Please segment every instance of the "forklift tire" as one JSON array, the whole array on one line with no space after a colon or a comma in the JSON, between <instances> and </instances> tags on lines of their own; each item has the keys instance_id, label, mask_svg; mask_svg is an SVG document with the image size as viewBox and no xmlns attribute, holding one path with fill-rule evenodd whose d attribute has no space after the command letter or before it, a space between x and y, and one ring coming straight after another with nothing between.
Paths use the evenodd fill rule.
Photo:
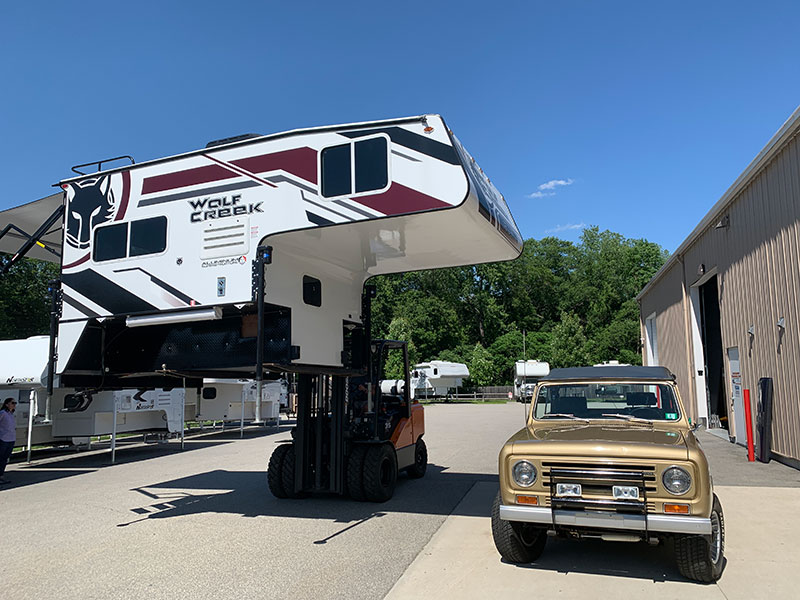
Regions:
<instances>
[{"instance_id":1,"label":"forklift tire","mask_svg":"<svg viewBox=\"0 0 800 600\"><path fill-rule=\"evenodd\" d=\"M365 458L363 472L363 487L366 500L373 502L385 502L392 497L396 484L398 472L396 452L391 444L369 445Z\"/></svg>"},{"instance_id":2,"label":"forklift tire","mask_svg":"<svg viewBox=\"0 0 800 600\"><path fill-rule=\"evenodd\" d=\"M416 443L415 452L415 460L414 464L405 470L410 478L421 478L426 474L428 458L426 445L422 438L419 438Z\"/></svg>"},{"instance_id":3,"label":"forklift tire","mask_svg":"<svg viewBox=\"0 0 800 600\"><path fill-rule=\"evenodd\" d=\"M283 463L290 446L289 444L283 444L276 447L269 460L267 472L267 481L269 489L275 497L283 499L288 497L284 488L282 479L283 467Z\"/></svg>"},{"instance_id":4,"label":"forklift tire","mask_svg":"<svg viewBox=\"0 0 800 600\"><path fill-rule=\"evenodd\" d=\"M285 454L282 462L281 475L282 485L287 498L298 499L306 496L305 492L295 492L295 451L294 444L285 444L289 449Z\"/></svg>"},{"instance_id":5,"label":"forklift tire","mask_svg":"<svg viewBox=\"0 0 800 600\"><path fill-rule=\"evenodd\" d=\"M363 471L364 463L368 447L363 445L353 445L348 459L346 476L348 493L353 500L360 501L365 501L363 481Z\"/></svg>"}]
</instances>

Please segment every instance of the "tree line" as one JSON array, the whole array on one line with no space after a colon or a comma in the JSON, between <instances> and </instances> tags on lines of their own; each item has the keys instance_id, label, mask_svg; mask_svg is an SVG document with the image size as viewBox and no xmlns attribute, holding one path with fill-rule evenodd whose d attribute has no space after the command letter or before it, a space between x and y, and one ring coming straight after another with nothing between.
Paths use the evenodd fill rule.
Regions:
<instances>
[{"instance_id":1,"label":"tree line","mask_svg":"<svg viewBox=\"0 0 800 600\"><path fill-rule=\"evenodd\" d=\"M620 234L592 227L584 229L578 243L552 237L526 240L521 256L515 261L474 266L421 271L373 278L379 292L373 303L373 337L408 340L411 364L432 360L445 360L466 363L470 371L469 384L475 386L511 384L514 361L522 359L546 360L552 367L581 366L611 360L641 365L639 312L635 297L667 259L668 253L658 245L643 239L626 238ZM392 364L392 377L399 377L399 364Z\"/></svg>"},{"instance_id":2,"label":"tree line","mask_svg":"<svg viewBox=\"0 0 800 600\"><path fill-rule=\"evenodd\" d=\"M641 364L639 318L635 296L667 259L668 253L656 244L592 227L584 230L578 244L553 237L526 240L521 256L515 261L387 275L374 278L378 293L373 303L372 337L405 340L409 343L409 357L412 364L434 359L466 363L471 373L469 384L475 386L511 384L514 361L522 359L547 360L554 367L585 365L611 360L634 364ZM49 332L49 302L48 283L58 276L58 265L26 258L15 264L5 276L0 276L0 339L16 339ZM390 377L400 377L401 366L396 360L390 366Z\"/></svg>"}]
</instances>

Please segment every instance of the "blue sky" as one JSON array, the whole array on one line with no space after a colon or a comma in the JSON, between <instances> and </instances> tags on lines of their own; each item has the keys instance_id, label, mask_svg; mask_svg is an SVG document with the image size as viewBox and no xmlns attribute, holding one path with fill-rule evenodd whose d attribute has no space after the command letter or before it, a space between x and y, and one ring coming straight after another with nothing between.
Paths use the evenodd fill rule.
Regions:
<instances>
[{"instance_id":1,"label":"blue sky","mask_svg":"<svg viewBox=\"0 0 800 600\"><path fill-rule=\"evenodd\" d=\"M51 194L51 184L69 175L71 165L130 153L138 162L200 148L208 141L245 132L274 133L285 129L440 112L504 195L525 238L554 235L575 241L586 224L649 239L673 251L800 103L800 2L497 2L203 2L67 3L31 1L0 6L0 131L3 141L0 172L4 186L0 210Z\"/></svg>"}]
</instances>

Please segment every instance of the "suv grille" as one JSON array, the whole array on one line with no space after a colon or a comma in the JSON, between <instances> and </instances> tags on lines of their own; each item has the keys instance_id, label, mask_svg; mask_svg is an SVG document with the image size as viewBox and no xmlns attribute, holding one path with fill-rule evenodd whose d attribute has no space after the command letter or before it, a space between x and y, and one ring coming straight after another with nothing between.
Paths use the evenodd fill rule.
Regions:
<instances>
[{"instance_id":1,"label":"suv grille","mask_svg":"<svg viewBox=\"0 0 800 600\"><path fill-rule=\"evenodd\" d=\"M555 505L559 508L610 510L621 512L651 512L655 510L655 503L647 501L648 493L656 493L656 477L654 465L640 465L622 464L600 465L595 463L551 462L542 462L542 483L550 489L550 494L546 499L546 506ZM555 498L556 483L581 483L582 493L581 498ZM612 489L615 485L637 486L639 490L639 500L614 500Z\"/></svg>"}]
</instances>

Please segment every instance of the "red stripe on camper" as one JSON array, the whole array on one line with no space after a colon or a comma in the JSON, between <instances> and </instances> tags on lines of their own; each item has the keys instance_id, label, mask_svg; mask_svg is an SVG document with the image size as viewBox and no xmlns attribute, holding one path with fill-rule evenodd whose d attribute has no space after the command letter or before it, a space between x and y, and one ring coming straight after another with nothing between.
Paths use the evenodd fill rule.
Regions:
<instances>
[{"instance_id":1,"label":"red stripe on camper","mask_svg":"<svg viewBox=\"0 0 800 600\"><path fill-rule=\"evenodd\" d=\"M278 170L283 170L312 183L317 184L317 151L308 147L304 147L280 152L230 161L235 165L255 173L261 173Z\"/></svg>"},{"instance_id":2,"label":"red stripe on camper","mask_svg":"<svg viewBox=\"0 0 800 600\"><path fill-rule=\"evenodd\" d=\"M122 174L122 179L123 185L122 196L119 209L114 219L115 221L119 221L124 218L128 205L130 197L131 181L130 171L124 171Z\"/></svg>"},{"instance_id":3,"label":"red stripe on camper","mask_svg":"<svg viewBox=\"0 0 800 600\"><path fill-rule=\"evenodd\" d=\"M395 215L449 207L451 205L437 199L395 182L390 187L386 192L379 194L359 197L351 199L354 201L386 215Z\"/></svg>"},{"instance_id":4,"label":"red stripe on camper","mask_svg":"<svg viewBox=\"0 0 800 600\"><path fill-rule=\"evenodd\" d=\"M231 164L255 173L261 173L278 170L283 170L312 183L317 184L317 152L313 148L306 147L234 160ZM217 181L239 177L239 174L218 165L209 165L151 177L143 179L142 194L148 194Z\"/></svg>"}]
</instances>

